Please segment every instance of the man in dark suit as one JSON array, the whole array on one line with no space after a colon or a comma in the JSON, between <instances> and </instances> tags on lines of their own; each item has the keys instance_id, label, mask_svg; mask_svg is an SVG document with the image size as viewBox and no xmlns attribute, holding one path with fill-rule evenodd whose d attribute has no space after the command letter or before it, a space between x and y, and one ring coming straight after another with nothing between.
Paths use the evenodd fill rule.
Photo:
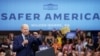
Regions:
<instances>
[{"instance_id":1,"label":"man in dark suit","mask_svg":"<svg viewBox=\"0 0 100 56\"><path fill-rule=\"evenodd\" d=\"M36 39L35 39L31 36L29 34L29 26L27 24L23 24L21 28L21 30L22 34L16 37L15 38L13 44L13 51L17 52L16 53L16 56L34 56L34 50L32 49L32 45L35 41L36 43ZM38 41L37 40L37 42L38 42Z\"/></svg>"}]
</instances>

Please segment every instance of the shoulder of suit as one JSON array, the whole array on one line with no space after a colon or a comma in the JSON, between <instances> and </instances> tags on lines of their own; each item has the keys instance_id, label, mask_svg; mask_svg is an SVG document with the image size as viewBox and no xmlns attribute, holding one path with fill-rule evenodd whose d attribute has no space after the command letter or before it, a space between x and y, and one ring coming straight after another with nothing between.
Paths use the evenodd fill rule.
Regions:
<instances>
[{"instance_id":1,"label":"shoulder of suit","mask_svg":"<svg viewBox=\"0 0 100 56\"><path fill-rule=\"evenodd\" d=\"M23 35L18 35L15 37L21 37Z\"/></svg>"},{"instance_id":2,"label":"shoulder of suit","mask_svg":"<svg viewBox=\"0 0 100 56\"><path fill-rule=\"evenodd\" d=\"M14 37L16 38L14 39L22 37L22 35L18 35Z\"/></svg>"}]
</instances>

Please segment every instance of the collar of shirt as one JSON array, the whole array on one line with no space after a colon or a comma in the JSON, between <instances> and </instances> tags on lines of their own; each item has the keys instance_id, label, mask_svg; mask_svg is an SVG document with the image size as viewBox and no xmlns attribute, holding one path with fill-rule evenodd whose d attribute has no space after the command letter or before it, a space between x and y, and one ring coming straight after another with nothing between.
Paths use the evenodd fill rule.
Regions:
<instances>
[{"instance_id":1,"label":"collar of shirt","mask_svg":"<svg viewBox=\"0 0 100 56\"><path fill-rule=\"evenodd\" d=\"M26 35L22 34L23 40L25 40L25 36Z\"/></svg>"}]
</instances>

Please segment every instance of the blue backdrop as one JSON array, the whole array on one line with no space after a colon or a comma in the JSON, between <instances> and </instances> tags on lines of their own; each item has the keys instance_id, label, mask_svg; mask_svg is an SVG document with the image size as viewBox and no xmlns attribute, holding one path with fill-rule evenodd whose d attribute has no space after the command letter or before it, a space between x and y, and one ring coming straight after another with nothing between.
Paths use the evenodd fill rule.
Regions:
<instances>
[{"instance_id":1,"label":"blue backdrop","mask_svg":"<svg viewBox=\"0 0 100 56\"><path fill-rule=\"evenodd\" d=\"M62 27L67 25L68 26L72 29L70 30L76 30L76 28L79 28L83 30L100 30L100 1L98 0L80 0L82 1L78 0L0 0L0 31L7 30L20 30L21 25L25 23L29 24L30 28L30 30L37 30L41 29L46 30L50 30L54 28L58 29L62 28Z\"/></svg>"}]
</instances>

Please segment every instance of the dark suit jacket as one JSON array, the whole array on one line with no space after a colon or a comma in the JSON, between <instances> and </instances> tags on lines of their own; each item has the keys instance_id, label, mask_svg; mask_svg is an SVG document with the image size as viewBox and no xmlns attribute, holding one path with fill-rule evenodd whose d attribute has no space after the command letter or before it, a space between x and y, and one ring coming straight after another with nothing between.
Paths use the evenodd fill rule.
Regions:
<instances>
[{"instance_id":1,"label":"dark suit jacket","mask_svg":"<svg viewBox=\"0 0 100 56\"><path fill-rule=\"evenodd\" d=\"M16 52L16 56L34 56L34 53L32 49L32 44L37 41L31 36L28 37L29 44L28 42L28 44L24 46L22 45L23 39L22 35L18 35L20 36L15 37L13 45L13 51Z\"/></svg>"}]
</instances>

